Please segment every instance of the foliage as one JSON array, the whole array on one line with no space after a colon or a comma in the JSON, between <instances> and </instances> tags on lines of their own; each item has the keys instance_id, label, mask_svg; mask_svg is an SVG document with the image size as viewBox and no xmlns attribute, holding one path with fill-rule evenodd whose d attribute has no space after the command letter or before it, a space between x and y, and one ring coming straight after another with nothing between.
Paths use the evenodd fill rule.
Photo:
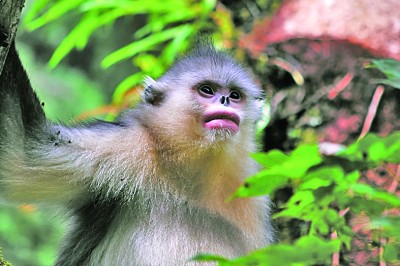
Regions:
<instances>
[{"instance_id":1,"label":"foliage","mask_svg":"<svg viewBox=\"0 0 400 266\"><path fill-rule=\"evenodd\" d=\"M395 60L391 59L374 59L376 60L372 60L371 66L370 64L369 67L378 69L383 73L385 74L386 78L387 79L376 79L375 82L391 86L394 88L400 89L400 61Z\"/></svg>"},{"instance_id":2,"label":"foliage","mask_svg":"<svg viewBox=\"0 0 400 266\"><path fill-rule=\"evenodd\" d=\"M299 265L328 264L334 254L340 251L352 250L352 241L357 237L354 232L347 218L352 216L363 215L368 218L364 227L370 229L379 236L375 240L384 246L383 260L392 262L400 260L400 235L397 230L400 220L398 216L390 213L400 207L400 199L398 195L362 181L361 177L366 170L393 163L400 164L400 131L382 138L372 134L368 135L338 154L324 157L320 155L318 146L307 144L301 145L288 155L278 150L273 150L265 154L261 153L256 154L252 157L266 168L250 178L243 184L232 197L245 197L265 195L273 195L280 189L287 187L291 188L294 194L273 218L279 218L283 217L305 221L308 226L307 233L292 244L283 243L270 246L243 257L231 260L204 255L196 258L203 260L217 260L222 265ZM398 177L394 173L393 182L397 182ZM384 237L387 241L381 242Z\"/></svg>"},{"instance_id":3,"label":"foliage","mask_svg":"<svg viewBox=\"0 0 400 266\"><path fill-rule=\"evenodd\" d=\"M58 1L46 0L35 0L23 19L28 30L34 30L60 19L64 16L75 16L80 20L77 24L62 41L54 53L48 65L55 67L72 49L84 49L91 36L100 29L113 24L116 20L130 16L143 16L147 20L144 26L132 34L135 41L113 52L104 58L101 64L103 68L107 68L121 61L133 58L133 62L141 71L124 79L116 89L114 95L114 103L121 103L126 92L140 83L146 74L155 78L161 75L172 63L178 54L187 48L188 41L198 32L211 29L213 25L211 18L215 17L214 21L221 29L232 32L232 26L227 19L222 9L217 16L210 15L216 6L216 0L193 1L169 0L162 1L152 0L124 0L120 1L106 0L101 1L93 0L62 0Z\"/></svg>"},{"instance_id":4,"label":"foliage","mask_svg":"<svg viewBox=\"0 0 400 266\"><path fill-rule=\"evenodd\" d=\"M250 265L312 265L316 263L326 263L329 259L329 255L338 250L340 245L340 240L328 241L322 240L314 236L304 236L298 240L292 245L283 244L275 245L261 249L252 253L248 256L230 260L217 256L201 254L195 257L194 259L200 261L210 261L208 260L218 261L220 265L238 265L236 266Z\"/></svg>"}]
</instances>

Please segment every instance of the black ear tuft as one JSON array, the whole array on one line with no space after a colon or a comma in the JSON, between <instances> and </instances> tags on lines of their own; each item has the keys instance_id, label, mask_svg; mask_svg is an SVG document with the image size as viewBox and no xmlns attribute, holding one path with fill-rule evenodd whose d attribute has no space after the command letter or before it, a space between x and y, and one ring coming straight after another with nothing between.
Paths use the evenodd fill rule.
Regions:
<instances>
[{"instance_id":1,"label":"black ear tuft","mask_svg":"<svg viewBox=\"0 0 400 266\"><path fill-rule=\"evenodd\" d=\"M144 97L145 102L155 106L160 104L163 100L164 96L164 93L153 86L152 85L148 85L144 90L143 99Z\"/></svg>"}]
</instances>

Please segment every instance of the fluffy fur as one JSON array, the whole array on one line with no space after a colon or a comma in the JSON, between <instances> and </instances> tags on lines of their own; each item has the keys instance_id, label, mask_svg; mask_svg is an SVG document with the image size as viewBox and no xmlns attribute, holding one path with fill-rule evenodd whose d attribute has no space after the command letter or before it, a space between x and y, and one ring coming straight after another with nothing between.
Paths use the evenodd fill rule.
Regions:
<instances>
[{"instance_id":1,"label":"fluffy fur","mask_svg":"<svg viewBox=\"0 0 400 266\"><path fill-rule=\"evenodd\" d=\"M13 47L10 51L0 81L0 195L10 201L58 203L70 208L73 214L73 222L62 247L56 265L181 265L200 252L213 253L229 257L239 256L268 244L272 241L272 233L269 221L269 200L265 198L237 199L229 203L224 202L246 178L257 171L257 166L248 156L255 148L253 137L255 124L260 112L257 101L261 96L261 91L246 71L227 55L209 46L202 46L183 58L162 77L156 81L148 79L142 103L136 108L125 112L115 123L99 122L71 127L54 124L46 119L37 97L32 90L25 72ZM242 118L239 131L236 135L224 130L206 131L201 125L202 107L192 98L195 85L205 81L211 81L226 87L233 86L241 91L246 98L245 106L240 114Z\"/></svg>"}]
</instances>

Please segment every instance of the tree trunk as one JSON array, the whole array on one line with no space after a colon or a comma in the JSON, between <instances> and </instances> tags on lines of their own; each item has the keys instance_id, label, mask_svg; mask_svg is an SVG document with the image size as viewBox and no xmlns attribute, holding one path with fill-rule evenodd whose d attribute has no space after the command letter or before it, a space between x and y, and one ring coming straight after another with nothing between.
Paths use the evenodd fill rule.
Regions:
<instances>
[{"instance_id":1,"label":"tree trunk","mask_svg":"<svg viewBox=\"0 0 400 266\"><path fill-rule=\"evenodd\" d=\"M20 18L21 12L24 5L24 0L0 0L0 74L1 74L3 67L10 45L13 41L15 37L19 20Z\"/></svg>"}]
</instances>

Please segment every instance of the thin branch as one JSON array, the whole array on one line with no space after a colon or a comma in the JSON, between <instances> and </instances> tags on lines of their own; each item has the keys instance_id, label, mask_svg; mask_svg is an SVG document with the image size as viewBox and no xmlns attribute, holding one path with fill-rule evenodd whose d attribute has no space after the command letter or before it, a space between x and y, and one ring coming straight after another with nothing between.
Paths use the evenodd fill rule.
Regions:
<instances>
[{"instance_id":1,"label":"thin branch","mask_svg":"<svg viewBox=\"0 0 400 266\"><path fill-rule=\"evenodd\" d=\"M381 98L384 92L384 87L380 84L376 89L369 107L367 115L365 119L364 123L359 139L360 139L364 138L366 134L370 131L371 126L376 114L377 109Z\"/></svg>"}]
</instances>

